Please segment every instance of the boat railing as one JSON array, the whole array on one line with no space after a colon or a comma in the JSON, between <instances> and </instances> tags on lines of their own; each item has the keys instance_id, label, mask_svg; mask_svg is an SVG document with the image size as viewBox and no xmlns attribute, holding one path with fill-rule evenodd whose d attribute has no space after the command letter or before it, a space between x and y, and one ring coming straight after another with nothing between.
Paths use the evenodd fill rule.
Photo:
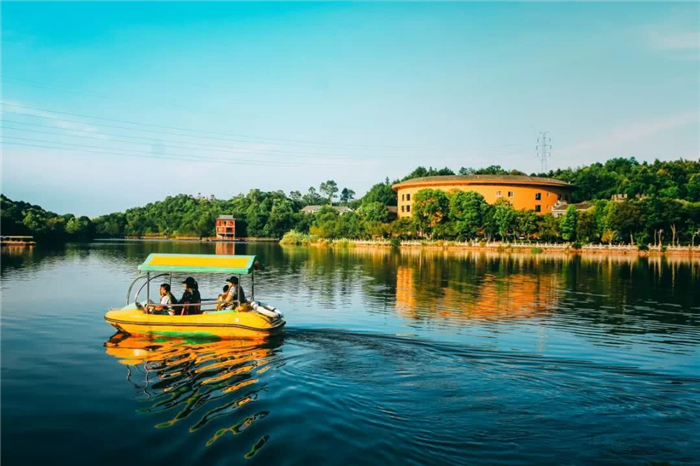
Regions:
<instances>
[{"instance_id":1,"label":"boat railing","mask_svg":"<svg viewBox=\"0 0 700 466\"><path fill-rule=\"evenodd\" d=\"M146 282L142 284L134 296L134 302L138 301L138 297L143 289L145 287L153 280L160 277L171 275L168 273L163 273L157 275L151 276L148 274L144 275L140 275L135 278L130 285L126 295L126 305L130 304L130 298L131 292L136 283L140 280L145 278Z\"/></svg>"}]
</instances>

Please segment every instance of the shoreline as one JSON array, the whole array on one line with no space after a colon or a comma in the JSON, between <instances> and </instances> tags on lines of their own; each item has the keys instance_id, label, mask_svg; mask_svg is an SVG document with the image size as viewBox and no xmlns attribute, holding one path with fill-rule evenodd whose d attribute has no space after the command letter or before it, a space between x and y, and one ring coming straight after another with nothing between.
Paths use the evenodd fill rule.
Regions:
<instances>
[{"instance_id":1,"label":"shoreline","mask_svg":"<svg viewBox=\"0 0 700 466\"><path fill-rule=\"evenodd\" d=\"M297 246L340 249L355 248L363 248L419 250L467 251L489 253L540 255L567 255L574 256L578 255L611 256L619 255L645 257L661 257L668 256L679 257L700 258L700 245L694 247L686 246L664 246L664 250L656 246L648 246L649 250L639 250L638 246L622 245L606 245L594 244L582 245L580 249L573 248L571 244L541 243L504 243L498 242L484 243L445 241L441 240L433 241L426 241L408 240L395 244L388 240L351 240L347 239L331 240L320 239L302 243L284 243L275 238L258 238L252 237L238 238L234 240L225 240L213 238L150 236L145 237L95 238L91 241L100 242L142 242L170 242L210 243L221 244L252 243L276 243L286 247ZM18 246L29 246L26 244L11 244Z\"/></svg>"},{"instance_id":2,"label":"shoreline","mask_svg":"<svg viewBox=\"0 0 700 466\"><path fill-rule=\"evenodd\" d=\"M470 243L460 243L452 241L401 241L400 245L392 245L389 241L347 240L342 239L333 241L323 240L298 245L281 243L282 246L303 246L325 248L392 248L412 250L421 249L432 250L485 252L509 254L548 255L604 255L610 256L621 255L644 257L662 257L666 256L700 258L700 246L666 246L663 250L659 247L649 246L649 250L639 250L638 246L622 245L583 245L578 249L573 248L571 244L508 243L493 242L482 245Z\"/></svg>"}]
</instances>

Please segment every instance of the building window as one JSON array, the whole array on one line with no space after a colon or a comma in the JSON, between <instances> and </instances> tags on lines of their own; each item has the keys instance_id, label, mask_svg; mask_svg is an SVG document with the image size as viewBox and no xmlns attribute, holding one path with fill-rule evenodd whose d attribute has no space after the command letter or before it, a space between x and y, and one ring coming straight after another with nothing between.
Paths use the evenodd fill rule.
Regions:
<instances>
[{"instance_id":1,"label":"building window","mask_svg":"<svg viewBox=\"0 0 700 466\"><path fill-rule=\"evenodd\" d=\"M405 212L405 206L402 205L401 207L401 211L404 212Z\"/></svg>"},{"instance_id":2,"label":"building window","mask_svg":"<svg viewBox=\"0 0 700 466\"><path fill-rule=\"evenodd\" d=\"M411 200L411 196L410 193L408 194L406 194L406 200L409 201Z\"/></svg>"},{"instance_id":3,"label":"building window","mask_svg":"<svg viewBox=\"0 0 700 466\"><path fill-rule=\"evenodd\" d=\"M501 191L496 191L496 197L501 197Z\"/></svg>"},{"instance_id":4,"label":"building window","mask_svg":"<svg viewBox=\"0 0 700 466\"><path fill-rule=\"evenodd\" d=\"M406 200L405 199L405 194L402 194L402 201Z\"/></svg>"},{"instance_id":5,"label":"building window","mask_svg":"<svg viewBox=\"0 0 700 466\"><path fill-rule=\"evenodd\" d=\"M550 195L550 194L548 191L546 194L546 197L549 197Z\"/></svg>"},{"instance_id":6,"label":"building window","mask_svg":"<svg viewBox=\"0 0 700 466\"><path fill-rule=\"evenodd\" d=\"M409 205L406 206L406 211L409 212L410 212L411 208L411 206Z\"/></svg>"},{"instance_id":7,"label":"building window","mask_svg":"<svg viewBox=\"0 0 700 466\"><path fill-rule=\"evenodd\" d=\"M514 192L510 191L508 191L508 197L514 197Z\"/></svg>"},{"instance_id":8,"label":"building window","mask_svg":"<svg viewBox=\"0 0 700 466\"><path fill-rule=\"evenodd\" d=\"M541 192L540 194L539 192L535 194L535 200L541 200L542 196L541 197Z\"/></svg>"},{"instance_id":9,"label":"building window","mask_svg":"<svg viewBox=\"0 0 700 466\"><path fill-rule=\"evenodd\" d=\"M541 212L541 206L542 205L539 204L535 205L535 207L534 211L537 212Z\"/></svg>"}]
</instances>

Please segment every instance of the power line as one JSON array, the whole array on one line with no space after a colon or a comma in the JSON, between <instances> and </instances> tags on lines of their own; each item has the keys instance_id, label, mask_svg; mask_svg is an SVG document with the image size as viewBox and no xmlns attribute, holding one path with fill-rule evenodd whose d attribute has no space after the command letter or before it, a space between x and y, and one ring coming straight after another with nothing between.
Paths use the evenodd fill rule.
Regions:
<instances>
[{"instance_id":1,"label":"power line","mask_svg":"<svg viewBox=\"0 0 700 466\"><path fill-rule=\"evenodd\" d=\"M329 143L287 139L277 138L265 138L203 130L199 129L195 130L187 128L178 127L110 118L39 108L10 103L2 101L1 105L36 111L76 117L121 123L140 126L147 126L155 128L167 129L204 134L209 134L221 136L228 136L227 140L238 142L252 142L259 141L291 146L334 147L377 149L426 150L419 148L400 147L394 146L372 146L356 144L336 143ZM96 123L78 122L84 124L89 124L100 125ZM124 128L122 129L138 130L138 128ZM221 139L219 138L206 137L209 139Z\"/></svg>"},{"instance_id":2,"label":"power line","mask_svg":"<svg viewBox=\"0 0 700 466\"><path fill-rule=\"evenodd\" d=\"M537 140L537 147L536 145L537 156L540 160L541 168L541 173L548 173L547 161L550 156L551 158L551 138L547 136L549 134L549 130L545 132L539 132L540 135Z\"/></svg>"},{"instance_id":3,"label":"power line","mask_svg":"<svg viewBox=\"0 0 700 466\"><path fill-rule=\"evenodd\" d=\"M229 159L206 157L184 154L169 154L165 156L154 155L152 152L133 150L124 150L105 148L104 147L54 141L49 141L9 136L3 136L2 140L2 144L9 144L21 146L38 147L50 149L67 150L78 152L94 153L108 155L126 156L148 158L153 158L163 160L175 160L217 163L240 165L263 166L275 166L294 167L303 166L319 168L326 168L330 165L324 164L292 163L264 161L252 161L248 160L240 161L236 161ZM46 145L29 144L24 142L20 143L10 141L6 141L6 139L48 144ZM58 147L54 144L59 144L70 147ZM97 151L92 149L107 149ZM72 147L78 147L78 149L73 149Z\"/></svg>"},{"instance_id":4,"label":"power line","mask_svg":"<svg viewBox=\"0 0 700 466\"><path fill-rule=\"evenodd\" d=\"M183 142L188 146L168 144L163 143L173 141L154 138L150 138L135 136L126 136L117 134L101 132L97 135L78 129L58 128L46 125L41 125L11 120L2 119L1 122L50 129L67 132L80 132L85 134L68 134L52 131L45 131L21 128L3 126L3 129L8 130L26 132L36 134L45 134L66 137L85 138L98 140L106 142L123 142L128 144L143 145L156 145L160 147L224 153L238 155L264 155L287 154L292 157L311 158L329 157L330 158L353 158L353 156L340 154L313 154L297 153L290 151L278 151L263 149L256 149L252 150L248 149L231 148L224 146ZM151 142L145 142L133 141L136 139ZM99 136L109 136L108 140Z\"/></svg>"}]
</instances>

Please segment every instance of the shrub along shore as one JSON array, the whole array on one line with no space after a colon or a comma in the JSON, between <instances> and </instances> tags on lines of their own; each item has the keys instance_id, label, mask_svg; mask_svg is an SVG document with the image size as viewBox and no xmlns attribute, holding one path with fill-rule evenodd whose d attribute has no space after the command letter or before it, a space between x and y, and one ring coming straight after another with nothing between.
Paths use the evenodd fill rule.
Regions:
<instances>
[{"instance_id":1,"label":"shrub along shore","mask_svg":"<svg viewBox=\"0 0 700 466\"><path fill-rule=\"evenodd\" d=\"M688 246L609 244L552 243L532 242L520 242L510 243L498 241L490 242L435 240L399 240L395 238L379 240L357 240L344 238L332 240L321 238L317 236L291 231L280 240L280 244L284 246L303 246L335 248L410 248L419 248L448 250L468 250L482 252L542 254L554 253L559 254L592 254L653 256L664 255L700 257L700 245L692 247Z\"/></svg>"},{"instance_id":2,"label":"shrub along shore","mask_svg":"<svg viewBox=\"0 0 700 466\"><path fill-rule=\"evenodd\" d=\"M700 161L683 160L640 163L633 159L613 159L604 163L531 175L555 178L574 184L573 202L588 200L592 208L580 212L571 206L561 218L526 210L517 210L504 198L492 205L476 192L449 192L427 189L415 193L411 217L391 220L388 207L397 205L397 198L389 180L376 184L360 199L354 199L354 191L347 188L340 190L335 180L327 180L318 188L310 187L308 193L252 190L229 199L184 195L173 196L144 206L92 218L49 212L38 206L1 197L2 235L33 235L38 242L81 241L96 238L153 237L182 238L209 238L214 236L215 220L221 214L234 215L245 227L245 237L283 239L283 244L312 243L347 244L373 240L378 243L429 244L440 241L463 245L525 243L541 249L543 244L556 244L556 249L613 249L628 245L628 250L692 247L700 240ZM398 182L418 177L455 174L450 168L436 169L419 167ZM458 174L524 174L494 166L481 169L461 168ZM313 215L301 210L307 205L326 205ZM330 205L340 204L352 209L342 215ZM615 195L622 195L622 202L610 200Z\"/></svg>"}]
</instances>

